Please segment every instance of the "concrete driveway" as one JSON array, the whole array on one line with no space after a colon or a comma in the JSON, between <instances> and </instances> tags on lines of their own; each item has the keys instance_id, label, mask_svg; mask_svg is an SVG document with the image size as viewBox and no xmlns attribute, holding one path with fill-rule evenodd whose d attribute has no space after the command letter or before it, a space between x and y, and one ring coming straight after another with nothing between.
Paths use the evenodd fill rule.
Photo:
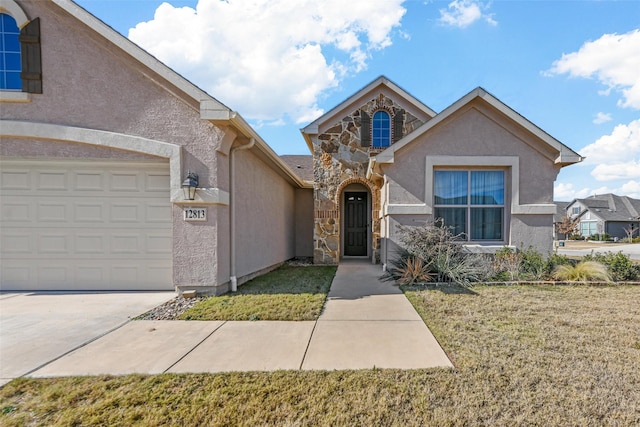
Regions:
<instances>
[{"instance_id":1,"label":"concrete driveway","mask_svg":"<svg viewBox=\"0 0 640 427\"><path fill-rule=\"evenodd\" d=\"M92 341L121 326L129 320L173 298L176 294L172 292L63 292L37 293L0 293L0 386L15 378L25 375L87 343Z\"/></svg>"}]
</instances>

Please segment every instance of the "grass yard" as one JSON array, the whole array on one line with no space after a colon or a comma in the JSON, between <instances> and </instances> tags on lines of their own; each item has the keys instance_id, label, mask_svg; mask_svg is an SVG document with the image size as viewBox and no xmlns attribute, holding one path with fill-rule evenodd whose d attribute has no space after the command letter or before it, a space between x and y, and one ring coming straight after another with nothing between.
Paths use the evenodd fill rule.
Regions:
<instances>
[{"instance_id":1,"label":"grass yard","mask_svg":"<svg viewBox=\"0 0 640 427\"><path fill-rule=\"evenodd\" d=\"M318 318L321 312L334 276L336 272L336 267L328 266L291 266L286 264L272 272L256 278L238 287L237 292L204 299L186 311L179 318L183 320L276 320L291 321L314 320Z\"/></svg>"},{"instance_id":2,"label":"grass yard","mask_svg":"<svg viewBox=\"0 0 640 427\"><path fill-rule=\"evenodd\" d=\"M550 287L515 286L475 287L469 291L443 286L435 289L408 288L404 290L455 363L457 369L332 371L283 371L268 373L240 373L41 379L18 379L0 389L0 424L8 426L48 425L313 425L394 425L401 426L424 425L527 425L640 426L640 286L562 286Z\"/></svg>"}]
</instances>

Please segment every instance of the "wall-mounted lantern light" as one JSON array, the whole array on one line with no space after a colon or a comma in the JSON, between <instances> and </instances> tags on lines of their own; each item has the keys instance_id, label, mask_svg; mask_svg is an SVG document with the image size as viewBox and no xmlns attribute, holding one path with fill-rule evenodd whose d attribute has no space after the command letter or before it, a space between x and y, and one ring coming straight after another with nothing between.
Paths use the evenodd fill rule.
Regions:
<instances>
[{"instance_id":1,"label":"wall-mounted lantern light","mask_svg":"<svg viewBox=\"0 0 640 427\"><path fill-rule=\"evenodd\" d=\"M197 174L189 171L186 178L182 184L182 188L184 195L185 200L195 200L196 189L199 182Z\"/></svg>"}]
</instances>

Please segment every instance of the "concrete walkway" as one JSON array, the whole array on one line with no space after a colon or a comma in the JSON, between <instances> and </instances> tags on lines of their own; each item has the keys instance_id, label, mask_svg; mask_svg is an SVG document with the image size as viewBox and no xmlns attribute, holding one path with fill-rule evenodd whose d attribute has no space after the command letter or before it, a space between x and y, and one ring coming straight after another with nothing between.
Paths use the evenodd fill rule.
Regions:
<instances>
[{"instance_id":1,"label":"concrete walkway","mask_svg":"<svg viewBox=\"0 0 640 427\"><path fill-rule=\"evenodd\" d=\"M325 309L318 321L289 322L269 321L133 321L29 374L34 377L111 374L182 372L268 371L283 369L288 370L394 368L408 369L453 366L429 330L398 287L378 280L380 273L379 267L364 261L348 261L340 264L331 288Z\"/></svg>"}]
</instances>

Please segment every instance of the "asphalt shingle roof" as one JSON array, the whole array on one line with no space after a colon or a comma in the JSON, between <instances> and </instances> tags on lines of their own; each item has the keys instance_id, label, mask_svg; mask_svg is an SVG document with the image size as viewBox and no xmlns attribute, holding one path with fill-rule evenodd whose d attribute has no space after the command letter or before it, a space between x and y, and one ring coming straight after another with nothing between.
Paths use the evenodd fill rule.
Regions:
<instances>
[{"instance_id":1,"label":"asphalt shingle roof","mask_svg":"<svg viewBox=\"0 0 640 427\"><path fill-rule=\"evenodd\" d=\"M306 181L314 181L313 162L313 155L283 155L279 157L303 180Z\"/></svg>"},{"instance_id":2,"label":"asphalt shingle roof","mask_svg":"<svg viewBox=\"0 0 640 427\"><path fill-rule=\"evenodd\" d=\"M609 194L597 195L584 199L575 199L587 207L596 215L606 221L627 221L637 219L640 215L640 200L631 198L627 196L619 196L614 194L608 193Z\"/></svg>"}]
</instances>

